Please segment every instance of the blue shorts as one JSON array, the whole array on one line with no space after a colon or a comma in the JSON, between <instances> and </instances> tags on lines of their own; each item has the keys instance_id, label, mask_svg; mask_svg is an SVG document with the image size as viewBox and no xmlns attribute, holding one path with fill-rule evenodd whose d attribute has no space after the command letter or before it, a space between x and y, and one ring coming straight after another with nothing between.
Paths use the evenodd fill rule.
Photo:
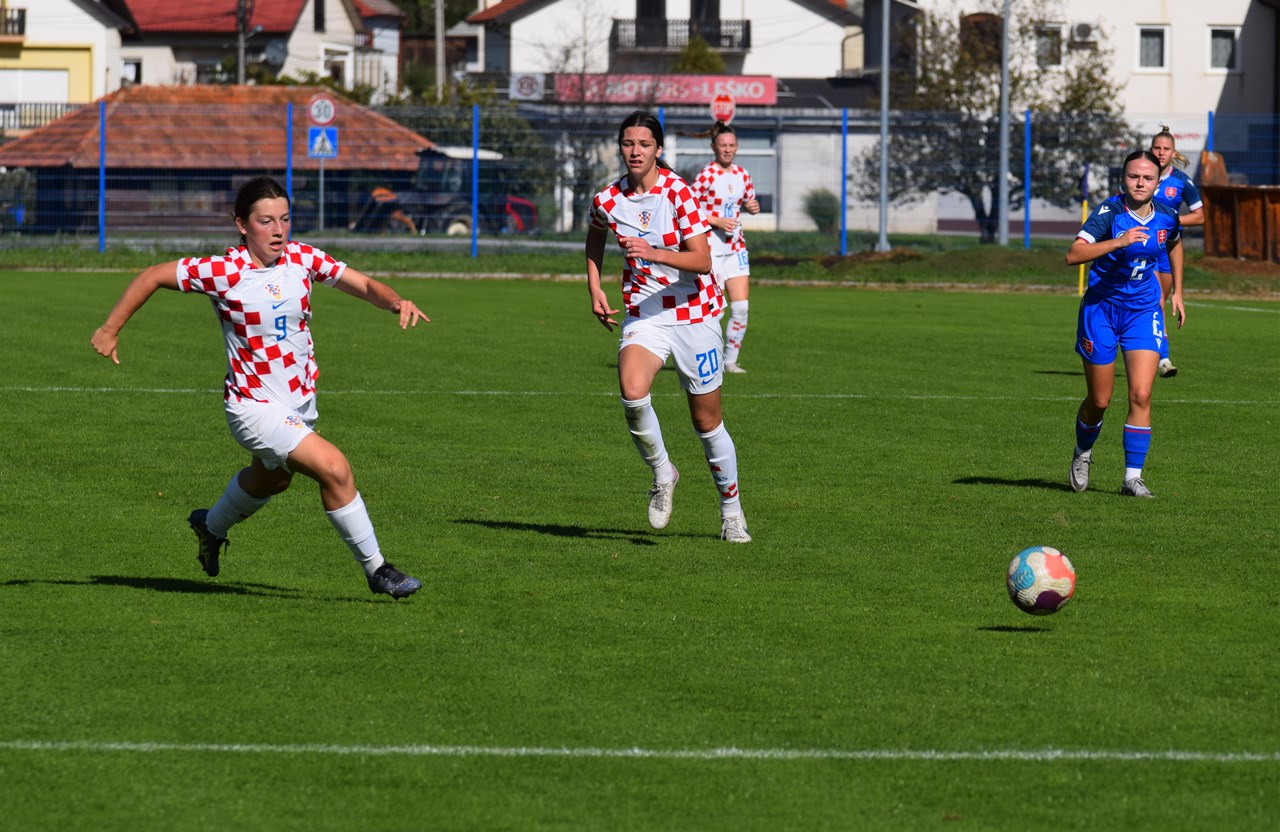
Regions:
<instances>
[{"instance_id":1,"label":"blue shorts","mask_svg":"<svg viewBox=\"0 0 1280 832\"><path fill-rule=\"evenodd\" d=\"M1093 364L1102 365L1114 363L1118 348L1126 351L1139 350L1160 351L1165 335L1163 311L1160 306L1138 311L1127 309L1105 300L1085 300L1081 301L1078 315L1076 351L1085 360Z\"/></svg>"}]
</instances>

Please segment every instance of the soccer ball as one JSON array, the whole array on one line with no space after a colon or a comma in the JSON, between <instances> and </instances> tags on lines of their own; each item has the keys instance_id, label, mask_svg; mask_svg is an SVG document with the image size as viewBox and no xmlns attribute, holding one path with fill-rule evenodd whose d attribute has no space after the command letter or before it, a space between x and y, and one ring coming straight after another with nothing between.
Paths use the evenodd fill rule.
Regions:
<instances>
[{"instance_id":1,"label":"soccer ball","mask_svg":"<svg viewBox=\"0 0 1280 832\"><path fill-rule=\"evenodd\" d=\"M1067 556L1054 548L1045 546L1033 546L1018 553L1009 564L1006 577L1006 585L1010 598L1017 607L1027 613L1035 615L1045 615L1053 613L1064 607L1074 594L1076 578L1074 568Z\"/></svg>"}]
</instances>

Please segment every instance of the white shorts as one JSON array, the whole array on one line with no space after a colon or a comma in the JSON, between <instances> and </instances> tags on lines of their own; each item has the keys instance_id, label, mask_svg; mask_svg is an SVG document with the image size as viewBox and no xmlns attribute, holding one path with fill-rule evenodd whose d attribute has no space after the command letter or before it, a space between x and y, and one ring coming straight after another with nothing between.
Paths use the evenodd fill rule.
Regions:
<instances>
[{"instance_id":1,"label":"white shorts","mask_svg":"<svg viewBox=\"0 0 1280 832\"><path fill-rule=\"evenodd\" d=\"M634 345L643 347L664 361L671 355L673 359L684 390L694 396L713 392L721 386L723 378L721 359L723 340L719 318L715 317L691 324L656 324L646 319L628 318L623 324L619 350Z\"/></svg>"},{"instance_id":2,"label":"white shorts","mask_svg":"<svg viewBox=\"0 0 1280 832\"><path fill-rule=\"evenodd\" d=\"M743 276L749 276L750 272L748 251L743 250L722 255L713 255L712 262L712 273L719 285L723 288L725 281L732 278Z\"/></svg>"},{"instance_id":3,"label":"white shorts","mask_svg":"<svg viewBox=\"0 0 1280 832\"><path fill-rule=\"evenodd\" d=\"M316 401L313 395L298 411L281 404L248 401L226 402L226 416L229 428L235 440L254 456L262 460L266 468L288 470L287 457L313 430L317 417Z\"/></svg>"}]
</instances>

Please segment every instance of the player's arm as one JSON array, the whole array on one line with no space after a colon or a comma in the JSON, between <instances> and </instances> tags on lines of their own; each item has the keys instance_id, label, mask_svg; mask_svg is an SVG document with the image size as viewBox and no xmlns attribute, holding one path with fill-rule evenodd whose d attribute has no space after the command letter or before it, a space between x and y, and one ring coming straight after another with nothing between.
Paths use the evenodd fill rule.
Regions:
<instances>
[{"instance_id":1,"label":"player's arm","mask_svg":"<svg viewBox=\"0 0 1280 832\"><path fill-rule=\"evenodd\" d=\"M703 232L686 238L682 241L680 249L655 249L641 237L618 237L627 257L636 260L641 259L675 268L682 271L705 274L711 271L711 257L707 234Z\"/></svg>"},{"instance_id":2,"label":"player's arm","mask_svg":"<svg viewBox=\"0 0 1280 832\"><path fill-rule=\"evenodd\" d=\"M399 316L399 322L402 329L416 325L419 320L431 321L412 301L402 298L388 285L348 266L342 273L341 279L336 283L337 288L354 297L364 300L381 309L393 312Z\"/></svg>"},{"instance_id":3,"label":"player's arm","mask_svg":"<svg viewBox=\"0 0 1280 832\"><path fill-rule=\"evenodd\" d=\"M1203 205L1179 217L1182 226L1202 226L1205 222L1205 218Z\"/></svg>"},{"instance_id":4,"label":"player's arm","mask_svg":"<svg viewBox=\"0 0 1280 832\"><path fill-rule=\"evenodd\" d=\"M619 311L610 308L607 295L601 286L603 258L607 241L607 229L591 225L588 231L585 246L587 280L589 295L591 300L592 312L606 329L610 331L619 323L612 317Z\"/></svg>"},{"instance_id":5,"label":"player's arm","mask_svg":"<svg viewBox=\"0 0 1280 832\"><path fill-rule=\"evenodd\" d=\"M1091 242L1083 237L1078 237L1074 240L1065 257L1066 265L1071 266L1089 262L1135 243L1145 242L1150 237L1145 226L1137 226L1130 229L1120 236Z\"/></svg>"},{"instance_id":6,"label":"player's arm","mask_svg":"<svg viewBox=\"0 0 1280 832\"><path fill-rule=\"evenodd\" d=\"M135 312L143 306L156 290L162 288L178 290L177 270L179 260L148 267L136 276L129 284L110 312L105 322L96 330L91 338L91 344L100 355L110 358L114 363L119 364L117 349L119 333Z\"/></svg>"},{"instance_id":7,"label":"player's arm","mask_svg":"<svg viewBox=\"0 0 1280 832\"><path fill-rule=\"evenodd\" d=\"M1185 321L1186 313L1183 298L1183 280L1184 252L1180 237L1172 242L1167 251L1167 255L1173 280L1170 295L1170 300L1177 323L1178 328L1182 327Z\"/></svg>"}]
</instances>

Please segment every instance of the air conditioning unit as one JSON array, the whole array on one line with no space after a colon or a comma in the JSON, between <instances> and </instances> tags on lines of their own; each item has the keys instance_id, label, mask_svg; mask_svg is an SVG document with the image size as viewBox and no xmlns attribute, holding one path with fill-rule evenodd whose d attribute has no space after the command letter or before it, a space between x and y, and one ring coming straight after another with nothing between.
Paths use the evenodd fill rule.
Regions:
<instances>
[{"instance_id":1,"label":"air conditioning unit","mask_svg":"<svg viewBox=\"0 0 1280 832\"><path fill-rule=\"evenodd\" d=\"M1100 28L1098 23L1094 22L1078 22L1072 24L1070 28L1070 40L1074 43L1090 43L1095 42L1098 38Z\"/></svg>"}]
</instances>

